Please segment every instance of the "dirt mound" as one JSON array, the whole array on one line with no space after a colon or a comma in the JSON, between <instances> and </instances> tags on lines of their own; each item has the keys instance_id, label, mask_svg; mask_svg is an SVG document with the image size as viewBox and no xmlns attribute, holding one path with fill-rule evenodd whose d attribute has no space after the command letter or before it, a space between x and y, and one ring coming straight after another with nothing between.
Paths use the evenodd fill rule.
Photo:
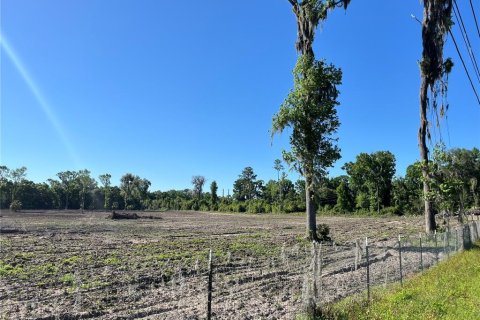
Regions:
<instances>
[{"instance_id":1,"label":"dirt mound","mask_svg":"<svg viewBox=\"0 0 480 320\"><path fill-rule=\"evenodd\" d=\"M138 219L141 217L135 213L123 212L118 212L113 211L107 218L115 220L128 219Z\"/></svg>"}]
</instances>

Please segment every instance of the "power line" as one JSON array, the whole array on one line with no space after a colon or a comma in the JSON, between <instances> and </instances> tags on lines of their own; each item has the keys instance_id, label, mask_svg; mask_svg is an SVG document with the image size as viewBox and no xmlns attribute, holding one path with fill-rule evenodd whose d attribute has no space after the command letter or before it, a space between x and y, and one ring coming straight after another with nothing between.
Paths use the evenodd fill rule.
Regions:
<instances>
[{"instance_id":1,"label":"power line","mask_svg":"<svg viewBox=\"0 0 480 320\"><path fill-rule=\"evenodd\" d=\"M469 37L464 24L463 19L458 6L456 0L454 0L454 6L453 11L457 21L460 22L460 28L461 34L467 48L468 53L471 61L474 67L474 70L478 81L480 82L480 70L477 63L474 52L473 51Z\"/></svg>"},{"instance_id":2,"label":"power line","mask_svg":"<svg viewBox=\"0 0 480 320\"><path fill-rule=\"evenodd\" d=\"M477 32L480 38L480 30L476 16L474 8L472 2L472 0L468 1L470 2L470 6L472 11L475 23L477 30Z\"/></svg>"},{"instance_id":3,"label":"power line","mask_svg":"<svg viewBox=\"0 0 480 320\"><path fill-rule=\"evenodd\" d=\"M464 60L460 52L456 41L450 29L449 32L451 36L455 46L457 52L461 60L463 66L468 78L475 95L477 99L478 104L480 105L480 99L478 94L473 84L473 82L471 78L467 68L465 64Z\"/></svg>"}]
</instances>

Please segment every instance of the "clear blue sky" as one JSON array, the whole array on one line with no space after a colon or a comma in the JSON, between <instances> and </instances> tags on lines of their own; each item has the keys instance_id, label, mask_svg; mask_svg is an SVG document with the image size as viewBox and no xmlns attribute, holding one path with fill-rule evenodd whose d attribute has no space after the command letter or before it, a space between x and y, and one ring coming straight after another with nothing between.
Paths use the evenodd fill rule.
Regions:
<instances>
[{"instance_id":1,"label":"clear blue sky","mask_svg":"<svg viewBox=\"0 0 480 320\"><path fill-rule=\"evenodd\" d=\"M269 133L272 117L292 87L292 69L296 60L296 28L295 19L287 0L206 1L110 0L1 0L1 163L11 168L27 166L29 179L39 182L54 177L58 171L88 168L95 177L108 171L116 185L122 173L131 172L151 180L153 190L190 188L191 175L205 175L209 183L215 179L226 193L245 166L252 166L260 179L266 180L277 177L272 163L288 145L288 135L275 138L272 146ZM409 15L423 16L420 1L384 0L361 1L353 0L348 11L337 9L318 30L314 47L317 58L324 58L343 69L339 114L341 125L338 134L342 157L330 171L331 176L342 174L340 167L359 153L389 150L395 154L397 161L397 175L403 175L407 166L419 158L417 144L419 75L418 62L421 52L421 26ZM442 134L448 147L480 147L480 110L450 39L446 46L446 55L454 58L455 66L450 79L448 127ZM480 54L480 45L468 1L458 1L475 51ZM456 29L456 37L467 59L460 33ZM475 2L478 16L480 6Z\"/></svg>"}]
</instances>

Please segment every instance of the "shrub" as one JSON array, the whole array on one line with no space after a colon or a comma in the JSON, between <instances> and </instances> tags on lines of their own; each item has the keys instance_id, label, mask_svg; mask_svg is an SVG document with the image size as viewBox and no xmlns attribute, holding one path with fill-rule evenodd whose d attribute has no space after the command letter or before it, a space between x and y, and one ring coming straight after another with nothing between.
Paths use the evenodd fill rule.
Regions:
<instances>
[{"instance_id":1,"label":"shrub","mask_svg":"<svg viewBox=\"0 0 480 320\"><path fill-rule=\"evenodd\" d=\"M14 211L15 212L22 210L22 203L18 200L14 200L10 205L10 210Z\"/></svg>"},{"instance_id":2,"label":"shrub","mask_svg":"<svg viewBox=\"0 0 480 320\"><path fill-rule=\"evenodd\" d=\"M324 224L320 224L318 225L317 226L317 236L320 242L321 241L332 241L331 237L330 236L330 229L328 225Z\"/></svg>"}]
</instances>

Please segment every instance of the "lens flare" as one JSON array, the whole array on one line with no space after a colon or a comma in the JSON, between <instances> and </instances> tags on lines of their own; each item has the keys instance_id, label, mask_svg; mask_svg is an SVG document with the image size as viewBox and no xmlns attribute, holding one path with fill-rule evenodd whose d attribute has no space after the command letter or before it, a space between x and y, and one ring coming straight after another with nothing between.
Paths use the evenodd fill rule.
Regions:
<instances>
[{"instance_id":1,"label":"lens flare","mask_svg":"<svg viewBox=\"0 0 480 320\"><path fill-rule=\"evenodd\" d=\"M81 167L79 159L60 121L51 107L44 97L38 86L31 76L23 63L5 37L5 35L0 33L0 46L13 64L25 82L52 126L57 133L74 165L78 168Z\"/></svg>"}]
</instances>

